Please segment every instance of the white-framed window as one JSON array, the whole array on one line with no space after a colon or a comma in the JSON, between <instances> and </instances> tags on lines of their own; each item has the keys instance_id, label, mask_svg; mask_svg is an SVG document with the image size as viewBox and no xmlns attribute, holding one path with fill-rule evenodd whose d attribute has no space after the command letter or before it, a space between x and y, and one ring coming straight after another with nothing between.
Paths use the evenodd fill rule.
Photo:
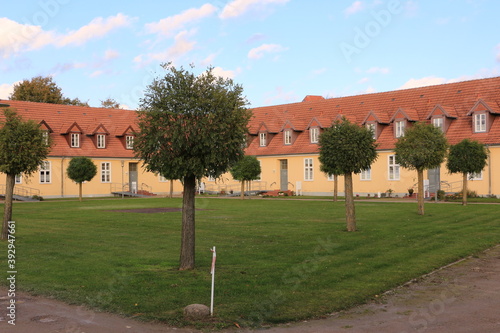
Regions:
<instances>
[{"instance_id":1,"label":"white-framed window","mask_svg":"<svg viewBox=\"0 0 500 333\"><path fill-rule=\"evenodd\" d=\"M371 130L372 136L373 139L377 139L376 126L376 124L374 123L368 123L367 122L366 127L370 132Z\"/></svg>"},{"instance_id":2,"label":"white-framed window","mask_svg":"<svg viewBox=\"0 0 500 333\"><path fill-rule=\"evenodd\" d=\"M40 183L45 184L51 183L51 162L49 161L43 161L40 166Z\"/></svg>"},{"instance_id":3,"label":"white-framed window","mask_svg":"<svg viewBox=\"0 0 500 333\"><path fill-rule=\"evenodd\" d=\"M98 134L97 137L97 148L102 148L100 149L106 148L106 135L102 134Z\"/></svg>"},{"instance_id":4,"label":"white-framed window","mask_svg":"<svg viewBox=\"0 0 500 333\"><path fill-rule=\"evenodd\" d=\"M256 181L261 181L262 177L262 165L261 160L258 160L261 172L257 177L255 180Z\"/></svg>"},{"instance_id":5,"label":"white-framed window","mask_svg":"<svg viewBox=\"0 0 500 333\"><path fill-rule=\"evenodd\" d=\"M398 138L404 136L405 126L405 121L396 121L395 124L395 134L396 138Z\"/></svg>"},{"instance_id":6,"label":"white-framed window","mask_svg":"<svg viewBox=\"0 0 500 333\"><path fill-rule=\"evenodd\" d=\"M111 163L109 162L101 162L101 182L104 183L110 183L111 181Z\"/></svg>"},{"instance_id":7,"label":"white-framed window","mask_svg":"<svg viewBox=\"0 0 500 333\"><path fill-rule=\"evenodd\" d=\"M265 147L267 144L267 133L263 132L259 133L259 143L261 147Z\"/></svg>"},{"instance_id":8,"label":"white-framed window","mask_svg":"<svg viewBox=\"0 0 500 333\"><path fill-rule=\"evenodd\" d=\"M292 143L292 134L291 130L285 130L284 133L284 144L287 145L291 145Z\"/></svg>"},{"instance_id":9,"label":"white-framed window","mask_svg":"<svg viewBox=\"0 0 500 333\"><path fill-rule=\"evenodd\" d=\"M442 117L432 118L432 123L435 127L439 128L443 133L444 131L444 119Z\"/></svg>"},{"instance_id":10,"label":"white-framed window","mask_svg":"<svg viewBox=\"0 0 500 333\"><path fill-rule=\"evenodd\" d=\"M161 174L157 175L159 176L159 182L168 182L168 179L162 175Z\"/></svg>"},{"instance_id":11,"label":"white-framed window","mask_svg":"<svg viewBox=\"0 0 500 333\"><path fill-rule=\"evenodd\" d=\"M319 128L317 127L314 127L310 128L310 142L313 143L318 143L319 141Z\"/></svg>"},{"instance_id":12,"label":"white-framed window","mask_svg":"<svg viewBox=\"0 0 500 333\"><path fill-rule=\"evenodd\" d=\"M314 174L313 173L313 159L311 158L305 158L304 161L304 180L307 181L312 181L313 179Z\"/></svg>"},{"instance_id":13,"label":"white-framed window","mask_svg":"<svg viewBox=\"0 0 500 333\"><path fill-rule=\"evenodd\" d=\"M215 182L215 178L212 176L208 176L207 179L207 181L211 182Z\"/></svg>"},{"instance_id":14,"label":"white-framed window","mask_svg":"<svg viewBox=\"0 0 500 333\"><path fill-rule=\"evenodd\" d=\"M71 147L76 148L80 147L80 133L71 133Z\"/></svg>"},{"instance_id":15,"label":"white-framed window","mask_svg":"<svg viewBox=\"0 0 500 333\"><path fill-rule=\"evenodd\" d=\"M126 149L133 149L134 145L134 136L129 135L127 136L126 137Z\"/></svg>"},{"instance_id":16,"label":"white-framed window","mask_svg":"<svg viewBox=\"0 0 500 333\"><path fill-rule=\"evenodd\" d=\"M330 181L334 181L334 177L336 177L332 174L328 174L327 176L327 180Z\"/></svg>"},{"instance_id":17,"label":"white-framed window","mask_svg":"<svg viewBox=\"0 0 500 333\"><path fill-rule=\"evenodd\" d=\"M360 180L364 181L371 180L371 168L367 168L369 169L362 170L360 174Z\"/></svg>"},{"instance_id":18,"label":"white-framed window","mask_svg":"<svg viewBox=\"0 0 500 333\"><path fill-rule=\"evenodd\" d=\"M486 113L481 113L479 114L475 114L474 117L474 126L475 132L486 132Z\"/></svg>"},{"instance_id":19,"label":"white-framed window","mask_svg":"<svg viewBox=\"0 0 500 333\"><path fill-rule=\"evenodd\" d=\"M388 170L389 180L399 180L400 178L400 168L399 164L396 164L396 156L394 155L389 155L388 158Z\"/></svg>"},{"instance_id":20,"label":"white-framed window","mask_svg":"<svg viewBox=\"0 0 500 333\"><path fill-rule=\"evenodd\" d=\"M15 176L15 184L22 184L22 176L23 175L19 174Z\"/></svg>"},{"instance_id":21,"label":"white-framed window","mask_svg":"<svg viewBox=\"0 0 500 333\"><path fill-rule=\"evenodd\" d=\"M48 145L49 143L49 135L50 135L48 130L45 130L41 133L43 133L43 136L45 144Z\"/></svg>"},{"instance_id":22,"label":"white-framed window","mask_svg":"<svg viewBox=\"0 0 500 333\"><path fill-rule=\"evenodd\" d=\"M469 173L468 175L468 179L471 180L483 180L483 175L482 171L478 173Z\"/></svg>"}]
</instances>

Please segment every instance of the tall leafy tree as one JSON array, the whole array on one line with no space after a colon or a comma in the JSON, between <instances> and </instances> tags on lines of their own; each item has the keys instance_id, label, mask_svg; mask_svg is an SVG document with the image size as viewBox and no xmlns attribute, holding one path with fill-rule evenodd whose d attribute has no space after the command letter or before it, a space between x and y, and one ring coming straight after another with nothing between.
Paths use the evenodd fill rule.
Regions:
<instances>
[{"instance_id":1,"label":"tall leafy tree","mask_svg":"<svg viewBox=\"0 0 500 333\"><path fill-rule=\"evenodd\" d=\"M368 129L349 122L344 118L343 121L335 123L321 134L319 140L319 160L321 164L321 170L327 174L340 175L344 175L345 183L345 202L347 229L349 231L356 231L356 224L352 177L352 173L359 173L363 170L369 169L371 165L377 158L376 145L371 133Z\"/></svg>"},{"instance_id":2,"label":"tall leafy tree","mask_svg":"<svg viewBox=\"0 0 500 333\"><path fill-rule=\"evenodd\" d=\"M120 109L120 103L119 103L115 100L112 98L107 98L106 100L102 100L101 103L101 107L111 109Z\"/></svg>"},{"instance_id":3,"label":"tall leafy tree","mask_svg":"<svg viewBox=\"0 0 500 333\"><path fill-rule=\"evenodd\" d=\"M418 191L417 195L418 205L418 215L424 215L424 196L423 173L426 170L439 167L444 160L448 149L448 144L444 134L440 129L431 124L418 122L406 129L404 135L398 139L395 146L396 162L405 168L417 171L418 185Z\"/></svg>"},{"instance_id":4,"label":"tall leafy tree","mask_svg":"<svg viewBox=\"0 0 500 333\"><path fill-rule=\"evenodd\" d=\"M83 182L92 180L97 173L97 167L90 158L81 156L79 157L75 157L71 159L67 168L67 174L70 179L76 182L79 186L79 201L82 201L82 186Z\"/></svg>"},{"instance_id":5,"label":"tall leafy tree","mask_svg":"<svg viewBox=\"0 0 500 333\"><path fill-rule=\"evenodd\" d=\"M450 173L462 173L463 179L463 193L462 204L467 206L468 180L468 175L481 172L487 164L488 152L487 148L479 142L474 140L470 140L466 138L457 144L450 147L449 154L447 160L447 168Z\"/></svg>"},{"instance_id":6,"label":"tall leafy tree","mask_svg":"<svg viewBox=\"0 0 500 333\"><path fill-rule=\"evenodd\" d=\"M35 102L57 104L75 105L84 106L89 106L87 102L81 102L78 98L72 99L63 96L62 90L53 80L51 76L44 77L42 76L38 76L28 80L26 79L21 82L14 85L13 92L9 97L9 99L14 100Z\"/></svg>"},{"instance_id":7,"label":"tall leafy tree","mask_svg":"<svg viewBox=\"0 0 500 333\"><path fill-rule=\"evenodd\" d=\"M259 162L255 156L246 155L231 169L231 173L233 178L241 182L241 199L244 199L245 182L249 182L258 178L261 173L261 167Z\"/></svg>"},{"instance_id":8,"label":"tall leafy tree","mask_svg":"<svg viewBox=\"0 0 500 333\"><path fill-rule=\"evenodd\" d=\"M183 183L182 231L179 270L195 269L195 202L196 180L206 176L218 177L238 162L244 154L242 143L246 136L250 113L246 106L247 102L243 95L243 88L231 80L215 76L211 67L198 76L182 67L177 68L168 63L161 66L167 71L164 76L156 78L147 88L141 102L139 114L139 132L134 143L135 155L142 159L147 170L161 174L169 179L180 179Z\"/></svg>"},{"instance_id":9,"label":"tall leafy tree","mask_svg":"<svg viewBox=\"0 0 500 333\"><path fill-rule=\"evenodd\" d=\"M37 171L39 166L49 153L50 143L43 130L40 129L38 124L31 120L25 121L12 109L6 108L3 112L5 117L4 121L0 122L0 172L6 173L6 188L4 210L1 239L7 239L8 235L8 221L12 220L12 205L15 182L15 176L21 174L29 176Z\"/></svg>"}]
</instances>

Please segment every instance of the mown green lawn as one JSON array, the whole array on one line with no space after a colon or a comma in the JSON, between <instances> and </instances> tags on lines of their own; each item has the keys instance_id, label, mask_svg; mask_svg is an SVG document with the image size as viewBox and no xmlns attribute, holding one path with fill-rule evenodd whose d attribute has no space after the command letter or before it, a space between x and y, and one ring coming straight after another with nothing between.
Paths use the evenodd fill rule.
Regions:
<instances>
[{"instance_id":1,"label":"mown green lawn","mask_svg":"<svg viewBox=\"0 0 500 333\"><path fill-rule=\"evenodd\" d=\"M85 304L95 309L117 313L145 320L157 320L174 325L192 324L182 320L182 308L193 303L210 304L210 283L211 247L217 246L215 308L216 320L201 325L216 327L237 323L242 326L256 326L266 323L276 323L316 317L361 303L385 291L448 263L500 243L500 205L425 204L426 215L418 217L416 203L356 202L356 209L359 232L346 233L343 202L263 199L242 200L198 197L197 202L197 216L196 271L177 271L180 242L181 212L151 214L116 212L111 210L156 207L180 207L181 199L114 199L29 203L14 204L14 218L16 222L17 288L36 294L52 296L74 304ZM7 271L7 244L3 242L0 262L3 272ZM4 277L1 283L7 285Z\"/></svg>"}]
</instances>

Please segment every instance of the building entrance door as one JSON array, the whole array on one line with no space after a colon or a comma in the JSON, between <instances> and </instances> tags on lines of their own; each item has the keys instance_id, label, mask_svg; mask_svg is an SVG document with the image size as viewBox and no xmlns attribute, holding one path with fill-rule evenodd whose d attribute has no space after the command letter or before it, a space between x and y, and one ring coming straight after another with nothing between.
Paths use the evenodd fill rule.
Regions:
<instances>
[{"instance_id":1,"label":"building entrance door","mask_svg":"<svg viewBox=\"0 0 500 333\"><path fill-rule=\"evenodd\" d=\"M284 159L286 160L280 160L280 190L283 191L287 191L288 189L288 160Z\"/></svg>"},{"instance_id":2,"label":"building entrance door","mask_svg":"<svg viewBox=\"0 0 500 333\"><path fill-rule=\"evenodd\" d=\"M429 169L428 171L429 187L427 190L431 193L435 193L436 195L436 200L437 198L437 193L440 189L440 168L438 167L439 168Z\"/></svg>"},{"instance_id":3,"label":"building entrance door","mask_svg":"<svg viewBox=\"0 0 500 333\"><path fill-rule=\"evenodd\" d=\"M135 193L137 193L138 189L138 163L129 163L129 188L130 192Z\"/></svg>"}]
</instances>

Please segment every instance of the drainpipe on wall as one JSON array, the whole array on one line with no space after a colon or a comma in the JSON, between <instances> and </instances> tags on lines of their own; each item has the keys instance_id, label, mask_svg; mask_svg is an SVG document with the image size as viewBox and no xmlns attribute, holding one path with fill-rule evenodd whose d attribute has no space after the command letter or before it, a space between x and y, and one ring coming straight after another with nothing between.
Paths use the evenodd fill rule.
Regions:
<instances>
[{"instance_id":1,"label":"drainpipe on wall","mask_svg":"<svg viewBox=\"0 0 500 333\"><path fill-rule=\"evenodd\" d=\"M486 147L488 151L488 193L490 197L492 194L492 172L491 159L491 155L489 152L489 147L487 144Z\"/></svg>"},{"instance_id":2,"label":"drainpipe on wall","mask_svg":"<svg viewBox=\"0 0 500 333\"><path fill-rule=\"evenodd\" d=\"M64 198L64 161L65 157L63 156L61 160L61 198Z\"/></svg>"}]
</instances>

